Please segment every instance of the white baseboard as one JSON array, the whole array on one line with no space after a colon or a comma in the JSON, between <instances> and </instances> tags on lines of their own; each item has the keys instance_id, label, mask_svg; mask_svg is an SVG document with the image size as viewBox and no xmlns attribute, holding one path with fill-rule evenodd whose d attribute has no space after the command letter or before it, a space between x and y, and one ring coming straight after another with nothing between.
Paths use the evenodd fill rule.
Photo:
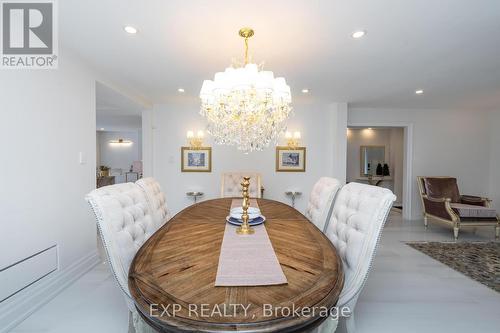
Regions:
<instances>
[{"instance_id":1,"label":"white baseboard","mask_svg":"<svg viewBox=\"0 0 500 333\"><path fill-rule=\"evenodd\" d=\"M59 293L98 264L100 262L98 253L95 251L75 262L65 269L50 274L41 280L1 303L0 304L0 333L4 333L8 332L19 324L34 312L52 299Z\"/></svg>"}]
</instances>

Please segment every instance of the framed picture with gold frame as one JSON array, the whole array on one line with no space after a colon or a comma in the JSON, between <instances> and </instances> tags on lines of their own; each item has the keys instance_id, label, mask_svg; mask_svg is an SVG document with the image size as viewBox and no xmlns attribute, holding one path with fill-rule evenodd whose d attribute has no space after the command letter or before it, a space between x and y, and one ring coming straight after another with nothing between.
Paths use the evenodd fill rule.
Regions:
<instances>
[{"instance_id":1,"label":"framed picture with gold frame","mask_svg":"<svg viewBox=\"0 0 500 333\"><path fill-rule=\"evenodd\" d=\"M212 168L212 154L211 147L181 147L181 172L211 172Z\"/></svg>"},{"instance_id":2,"label":"framed picture with gold frame","mask_svg":"<svg viewBox=\"0 0 500 333\"><path fill-rule=\"evenodd\" d=\"M276 172L305 172L306 168L306 147L296 147L292 148L287 146L276 146Z\"/></svg>"}]
</instances>

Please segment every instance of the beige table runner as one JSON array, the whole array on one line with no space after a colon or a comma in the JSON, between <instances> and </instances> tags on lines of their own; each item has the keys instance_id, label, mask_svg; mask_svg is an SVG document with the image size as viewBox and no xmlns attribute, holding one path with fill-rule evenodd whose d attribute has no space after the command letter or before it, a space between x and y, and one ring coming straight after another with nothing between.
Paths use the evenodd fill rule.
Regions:
<instances>
[{"instance_id":1,"label":"beige table runner","mask_svg":"<svg viewBox=\"0 0 500 333\"><path fill-rule=\"evenodd\" d=\"M285 284L287 280L281 268L264 225L260 225L253 227L256 232L252 235L240 235L236 234L236 226L226 224L219 260L215 286L255 286ZM234 199L230 208L241 206L241 199ZM258 207L256 199L251 199L250 203L251 207Z\"/></svg>"}]
</instances>

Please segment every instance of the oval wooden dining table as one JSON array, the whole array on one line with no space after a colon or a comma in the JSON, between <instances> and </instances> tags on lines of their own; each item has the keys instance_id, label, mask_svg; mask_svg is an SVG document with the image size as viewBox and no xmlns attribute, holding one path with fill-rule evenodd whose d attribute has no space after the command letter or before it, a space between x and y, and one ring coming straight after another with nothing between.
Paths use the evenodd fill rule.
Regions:
<instances>
[{"instance_id":1,"label":"oval wooden dining table","mask_svg":"<svg viewBox=\"0 0 500 333\"><path fill-rule=\"evenodd\" d=\"M205 201L191 206L180 212L154 234L139 250L132 262L129 273L129 288L139 313L148 324L160 332L308 332L327 319L319 314L321 309L330 309L336 305L344 280L341 261L334 247L324 234L295 209L280 202L258 198L258 205L266 219L265 226L279 262L288 282L284 285L240 287L215 287L215 283L222 240L232 199L225 198ZM296 311L310 308L311 313Z\"/></svg>"}]
</instances>

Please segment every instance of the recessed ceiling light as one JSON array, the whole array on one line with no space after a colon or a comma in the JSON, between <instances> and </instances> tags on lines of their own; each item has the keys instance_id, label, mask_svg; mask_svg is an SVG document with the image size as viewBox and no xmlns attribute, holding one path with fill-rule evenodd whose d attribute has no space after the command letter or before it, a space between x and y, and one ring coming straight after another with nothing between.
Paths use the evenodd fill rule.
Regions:
<instances>
[{"instance_id":1,"label":"recessed ceiling light","mask_svg":"<svg viewBox=\"0 0 500 333\"><path fill-rule=\"evenodd\" d=\"M306 94L309 93L309 89L302 89L302 93Z\"/></svg>"},{"instance_id":2,"label":"recessed ceiling light","mask_svg":"<svg viewBox=\"0 0 500 333\"><path fill-rule=\"evenodd\" d=\"M366 32L361 30L360 31L356 31L351 34L352 38L357 39L361 38L366 35Z\"/></svg>"},{"instance_id":3,"label":"recessed ceiling light","mask_svg":"<svg viewBox=\"0 0 500 333\"><path fill-rule=\"evenodd\" d=\"M177 90L179 93L183 93L186 91L182 88L178 88Z\"/></svg>"},{"instance_id":4,"label":"recessed ceiling light","mask_svg":"<svg viewBox=\"0 0 500 333\"><path fill-rule=\"evenodd\" d=\"M366 128L369 130L372 130L372 128L370 127Z\"/></svg>"},{"instance_id":5,"label":"recessed ceiling light","mask_svg":"<svg viewBox=\"0 0 500 333\"><path fill-rule=\"evenodd\" d=\"M137 33L137 29L135 27L131 26L125 26L124 29L127 33L131 34L135 34Z\"/></svg>"},{"instance_id":6,"label":"recessed ceiling light","mask_svg":"<svg viewBox=\"0 0 500 333\"><path fill-rule=\"evenodd\" d=\"M104 128L100 128L100 131L104 131Z\"/></svg>"},{"instance_id":7,"label":"recessed ceiling light","mask_svg":"<svg viewBox=\"0 0 500 333\"><path fill-rule=\"evenodd\" d=\"M425 92L421 89L418 90L417 91L416 89L415 94L420 95L421 95Z\"/></svg>"}]
</instances>

